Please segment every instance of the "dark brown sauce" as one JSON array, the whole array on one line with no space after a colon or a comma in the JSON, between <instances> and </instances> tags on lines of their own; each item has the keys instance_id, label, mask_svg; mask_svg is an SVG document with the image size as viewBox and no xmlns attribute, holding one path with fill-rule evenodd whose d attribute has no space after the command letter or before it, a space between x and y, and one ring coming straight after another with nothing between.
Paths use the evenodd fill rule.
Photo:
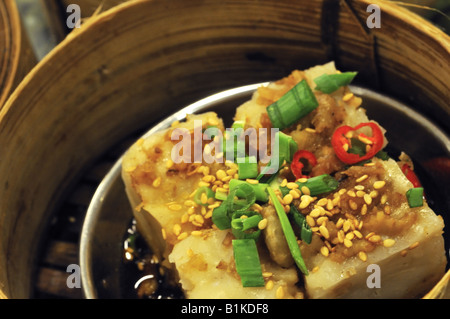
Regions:
<instances>
[{"instance_id":1,"label":"dark brown sauce","mask_svg":"<svg viewBox=\"0 0 450 319\"><path fill-rule=\"evenodd\" d=\"M121 287L122 297L128 299L181 299L185 298L184 294L180 286L174 279L169 270L160 263L136 228L136 221L132 219L123 240L123 250L121 268Z\"/></svg>"}]
</instances>

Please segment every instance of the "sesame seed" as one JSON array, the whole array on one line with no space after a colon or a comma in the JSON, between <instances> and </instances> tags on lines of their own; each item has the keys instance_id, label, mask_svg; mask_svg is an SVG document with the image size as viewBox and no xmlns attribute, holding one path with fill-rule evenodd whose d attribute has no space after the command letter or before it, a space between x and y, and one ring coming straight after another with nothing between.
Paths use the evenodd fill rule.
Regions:
<instances>
[{"instance_id":1,"label":"sesame seed","mask_svg":"<svg viewBox=\"0 0 450 319\"><path fill-rule=\"evenodd\" d=\"M346 234L345 237L345 238L349 240L353 240L355 236L356 235L352 232L350 232Z\"/></svg>"},{"instance_id":2,"label":"sesame seed","mask_svg":"<svg viewBox=\"0 0 450 319\"><path fill-rule=\"evenodd\" d=\"M347 195L351 197L356 197L356 193L352 190L348 190L350 191L347 191Z\"/></svg>"},{"instance_id":3,"label":"sesame seed","mask_svg":"<svg viewBox=\"0 0 450 319\"><path fill-rule=\"evenodd\" d=\"M188 233L186 232L184 232L180 234L177 238L178 240L182 240L188 237Z\"/></svg>"},{"instance_id":4,"label":"sesame seed","mask_svg":"<svg viewBox=\"0 0 450 319\"><path fill-rule=\"evenodd\" d=\"M259 184L259 180L253 179L246 179L246 183L247 182L250 184L255 184L253 185Z\"/></svg>"},{"instance_id":5,"label":"sesame seed","mask_svg":"<svg viewBox=\"0 0 450 319\"><path fill-rule=\"evenodd\" d=\"M152 186L156 188L160 186L162 178L161 180L161 177L158 177L153 181Z\"/></svg>"},{"instance_id":6,"label":"sesame seed","mask_svg":"<svg viewBox=\"0 0 450 319\"><path fill-rule=\"evenodd\" d=\"M180 235L181 231L181 226L179 224L175 224L173 227L173 232L176 236Z\"/></svg>"},{"instance_id":7,"label":"sesame seed","mask_svg":"<svg viewBox=\"0 0 450 319\"><path fill-rule=\"evenodd\" d=\"M377 197L379 193L377 192L379 191L374 190L370 192L369 195L370 197L375 198Z\"/></svg>"},{"instance_id":8,"label":"sesame seed","mask_svg":"<svg viewBox=\"0 0 450 319\"><path fill-rule=\"evenodd\" d=\"M225 183L230 181L230 180L234 178L231 176L226 176L222 178L221 181Z\"/></svg>"},{"instance_id":9,"label":"sesame seed","mask_svg":"<svg viewBox=\"0 0 450 319\"><path fill-rule=\"evenodd\" d=\"M387 195L385 194L383 194L380 200L381 205L382 204L385 204L387 201Z\"/></svg>"},{"instance_id":10,"label":"sesame seed","mask_svg":"<svg viewBox=\"0 0 450 319\"><path fill-rule=\"evenodd\" d=\"M173 167L174 163L171 159L168 159L166 163L166 168L169 169Z\"/></svg>"},{"instance_id":11,"label":"sesame seed","mask_svg":"<svg viewBox=\"0 0 450 319\"><path fill-rule=\"evenodd\" d=\"M358 206L356 202L352 200L349 200L349 205L352 210L357 210L358 208Z\"/></svg>"},{"instance_id":12,"label":"sesame seed","mask_svg":"<svg viewBox=\"0 0 450 319\"><path fill-rule=\"evenodd\" d=\"M419 246L419 242L418 241L414 243L407 248L410 250L411 250Z\"/></svg>"},{"instance_id":13,"label":"sesame seed","mask_svg":"<svg viewBox=\"0 0 450 319\"><path fill-rule=\"evenodd\" d=\"M358 254L358 256L360 259L361 260L365 262L366 260L367 262L367 255L364 251L360 251Z\"/></svg>"},{"instance_id":14,"label":"sesame seed","mask_svg":"<svg viewBox=\"0 0 450 319\"><path fill-rule=\"evenodd\" d=\"M344 245L348 248L352 247L353 244L352 241L346 238L344 238L344 242L343 240Z\"/></svg>"},{"instance_id":15,"label":"sesame seed","mask_svg":"<svg viewBox=\"0 0 450 319\"><path fill-rule=\"evenodd\" d=\"M202 192L201 197L200 199L202 204L207 204L208 200L208 198L206 194L207 193L203 193Z\"/></svg>"},{"instance_id":16,"label":"sesame seed","mask_svg":"<svg viewBox=\"0 0 450 319\"><path fill-rule=\"evenodd\" d=\"M359 190L356 192L356 196L360 198L365 197L363 196L367 193L363 192L365 191Z\"/></svg>"},{"instance_id":17,"label":"sesame seed","mask_svg":"<svg viewBox=\"0 0 450 319\"><path fill-rule=\"evenodd\" d=\"M287 179L283 179L283 180L280 185L282 187L286 187L288 182Z\"/></svg>"},{"instance_id":18,"label":"sesame seed","mask_svg":"<svg viewBox=\"0 0 450 319\"><path fill-rule=\"evenodd\" d=\"M301 198L301 203L299 205L299 209L303 209L309 206L312 200L312 198L311 197L307 195L303 195ZM306 196L308 197L303 197Z\"/></svg>"},{"instance_id":19,"label":"sesame seed","mask_svg":"<svg viewBox=\"0 0 450 319\"><path fill-rule=\"evenodd\" d=\"M205 223L204 222L204 219L202 215L195 215L195 221L201 224Z\"/></svg>"},{"instance_id":20,"label":"sesame seed","mask_svg":"<svg viewBox=\"0 0 450 319\"><path fill-rule=\"evenodd\" d=\"M189 217L188 213L186 213L182 215L181 219L181 223L183 224L187 222L188 222Z\"/></svg>"},{"instance_id":21,"label":"sesame seed","mask_svg":"<svg viewBox=\"0 0 450 319\"><path fill-rule=\"evenodd\" d=\"M307 182L308 179L306 178L301 178L297 180L298 182L303 183Z\"/></svg>"},{"instance_id":22,"label":"sesame seed","mask_svg":"<svg viewBox=\"0 0 450 319\"><path fill-rule=\"evenodd\" d=\"M322 224L319 228L319 231L321 235L327 239L329 238L329 232L327 228L323 225Z\"/></svg>"},{"instance_id":23,"label":"sesame seed","mask_svg":"<svg viewBox=\"0 0 450 319\"><path fill-rule=\"evenodd\" d=\"M336 223L336 228L340 229L343 225L344 221L345 220L341 218L340 217Z\"/></svg>"},{"instance_id":24,"label":"sesame seed","mask_svg":"<svg viewBox=\"0 0 450 319\"><path fill-rule=\"evenodd\" d=\"M362 233L360 231L356 230L354 230L353 233L357 238L362 239L363 237Z\"/></svg>"},{"instance_id":25,"label":"sesame seed","mask_svg":"<svg viewBox=\"0 0 450 319\"><path fill-rule=\"evenodd\" d=\"M366 188L362 185L358 184L359 185L355 185L354 188L355 189L361 191L365 189Z\"/></svg>"},{"instance_id":26,"label":"sesame seed","mask_svg":"<svg viewBox=\"0 0 450 319\"><path fill-rule=\"evenodd\" d=\"M310 227L316 226L314 225L316 224L314 219L309 215L306 216L306 221Z\"/></svg>"},{"instance_id":27,"label":"sesame seed","mask_svg":"<svg viewBox=\"0 0 450 319\"><path fill-rule=\"evenodd\" d=\"M283 201L286 205L290 205L291 204L293 200L293 196L290 194L288 194L283 197Z\"/></svg>"},{"instance_id":28,"label":"sesame seed","mask_svg":"<svg viewBox=\"0 0 450 319\"><path fill-rule=\"evenodd\" d=\"M385 239L383 242L384 247L391 247L395 244L395 240L393 239L387 238L389 239Z\"/></svg>"},{"instance_id":29,"label":"sesame seed","mask_svg":"<svg viewBox=\"0 0 450 319\"><path fill-rule=\"evenodd\" d=\"M326 216L321 216L323 217L319 217L316 221L318 225L321 225L327 222L328 221L328 217Z\"/></svg>"},{"instance_id":30,"label":"sesame seed","mask_svg":"<svg viewBox=\"0 0 450 319\"><path fill-rule=\"evenodd\" d=\"M274 284L273 280L269 280L269 282L268 280L265 286L265 289L268 290L272 290L274 286Z\"/></svg>"},{"instance_id":31,"label":"sesame seed","mask_svg":"<svg viewBox=\"0 0 450 319\"><path fill-rule=\"evenodd\" d=\"M347 102L351 100L354 96L354 94L352 93L348 93L344 95L342 99L344 102Z\"/></svg>"},{"instance_id":32,"label":"sesame seed","mask_svg":"<svg viewBox=\"0 0 450 319\"><path fill-rule=\"evenodd\" d=\"M320 250L321 254L326 257L328 257L329 253L329 249L325 246L322 246Z\"/></svg>"},{"instance_id":33,"label":"sesame seed","mask_svg":"<svg viewBox=\"0 0 450 319\"><path fill-rule=\"evenodd\" d=\"M182 209L182 206L179 204L172 204L168 206L169 209L173 211L178 211Z\"/></svg>"},{"instance_id":34,"label":"sesame seed","mask_svg":"<svg viewBox=\"0 0 450 319\"><path fill-rule=\"evenodd\" d=\"M190 207L197 207L198 205L198 204L194 202L196 201L190 200L186 200L184 203L185 206Z\"/></svg>"},{"instance_id":35,"label":"sesame seed","mask_svg":"<svg viewBox=\"0 0 450 319\"><path fill-rule=\"evenodd\" d=\"M375 183L374 181L373 187L376 189L380 189L384 187L386 183L385 181L376 181Z\"/></svg>"},{"instance_id":36,"label":"sesame seed","mask_svg":"<svg viewBox=\"0 0 450 319\"><path fill-rule=\"evenodd\" d=\"M299 185L298 184L293 182L290 182L286 184L287 187L292 190L295 189L299 188Z\"/></svg>"},{"instance_id":37,"label":"sesame seed","mask_svg":"<svg viewBox=\"0 0 450 319\"><path fill-rule=\"evenodd\" d=\"M315 273L319 270L319 266L315 266L312 270L313 273Z\"/></svg>"},{"instance_id":38,"label":"sesame seed","mask_svg":"<svg viewBox=\"0 0 450 319\"><path fill-rule=\"evenodd\" d=\"M301 187L301 192L305 195L311 195L310 190L308 187L304 186Z\"/></svg>"},{"instance_id":39,"label":"sesame seed","mask_svg":"<svg viewBox=\"0 0 450 319\"><path fill-rule=\"evenodd\" d=\"M369 241L375 243L381 241L381 237L379 235L373 234L375 235L370 236L370 238L368 238Z\"/></svg>"},{"instance_id":40,"label":"sesame seed","mask_svg":"<svg viewBox=\"0 0 450 319\"><path fill-rule=\"evenodd\" d=\"M163 228L161 228L161 230L162 236L164 240L168 238L167 237L166 230Z\"/></svg>"},{"instance_id":41,"label":"sesame seed","mask_svg":"<svg viewBox=\"0 0 450 319\"><path fill-rule=\"evenodd\" d=\"M269 278L273 276L273 273L272 272L264 271L266 272L262 272L262 276L265 278Z\"/></svg>"},{"instance_id":42,"label":"sesame seed","mask_svg":"<svg viewBox=\"0 0 450 319\"><path fill-rule=\"evenodd\" d=\"M321 198L317 203L317 205L321 206L325 206L328 202L328 199L326 198Z\"/></svg>"},{"instance_id":43,"label":"sesame seed","mask_svg":"<svg viewBox=\"0 0 450 319\"><path fill-rule=\"evenodd\" d=\"M365 194L364 196L364 200L367 205L370 205L372 202L372 198L369 194Z\"/></svg>"},{"instance_id":44,"label":"sesame seed","mask_svg":"<svg viewBox=\"0 0 450 319\"><path fill-rule=\"evenodd\" d=\"M366 174L362 176L357 179L356 180L357 183L359 183L363 181L368 178L368 175Z\"/></svg>"},{"instance_id":45,"label":"sesame seed","mask_svg":"<svg viewBox=\"0 0 450 319\"><path fill-rule=\"evenodd\" d=\"M191 235L198 237L202 235L202 231L196 230L195 230L191 232Z\"/></svg>"},{"instance_id":46,"label":"sesame seed","mask_svg":"<svg viewBox=\"0 0 450 319\"><path fill-rule=\"evenodd\" d=\"M330 199L327 200L327 204L326 206L327 210L331 211L334 207L333 201Z\"/></svg>"},{"instance_id":47,"label":"sesame seed","mask_svg":"<svg viewBox=\"0 0 450 319\"><path fill-rule=\"evenodd\" d=\"M348 219L344 221L343 226L343 231L346 232L350 229L351 225L352 224L350 220L349 221Z\"/></svg>"},{"instance_id":48,"label":"sesame seed","mask_svg":"<svg viewBox=\"0 0 450 319\"><path fill-rule=\"evenodd\" d=\"M261 220L258 224L258 229L261 229L262 230L266 228L268 223L268 220L265 218Z\"/></svg>"},{"instance_id":49,"label":"sesame seed","mask_svg":"<svg viewBox=\"0 0 450 319\"><path fill-rule=\"evenodd\" d=\"M319 208L314 208L310 213L309 215L314 218L316 218L320 216L321 214L321 212Z\"/></svg>"},{"instance_id":50,"label":"sesame seed","mask_svg":"<svg viewBox=\"0 0 450 319\"><path fill-rule=\"evenodd\" d=\"M367 204L363 204L362 208L361 209L361 215L365 215L367 213L368 207L367 209Z\"/></svg>"},{"instance_id":51,"label":"sesame seed","mask_svg":"<svg viewBox=\"0 0 450 319\"><path fill-rule=\"evenodd\" d=\"M342 243L343 243L345 238L345 234L343 230L339 230L341 231L338 231L337 236L339 242Z\"/></svg>"},{"instance_id":52,"label":"sesame seed","mask_svg":"<svg viewBox=\"0 0 450 319\"><path fill-rule=\"evenodd\" d=\"M276 297L277 299L281 299L284 298L285 294L284 288L281 286L277 288L276 293Z\"/></svg>"},{"instance_id":53,"label":"sesame seed","mask_svg":"<svg viewBox=\"0 0 450 319\"><path fill-rule=\"evenodd\" d=\"M365 144L369 145L374 144L372 143L374 142L369 139L360 134L359 136L358 134L358 140L359 140Z\"/></svg>"},{"instance_id":54,"label":"sesame seed","mask_svg":"<svg viewBox=\"0 0 450 319\"><path fill-rule=\"evenodd\" d=\"M289 194L291 194L291 196L295 199L296 199L300 198L301 194L299 193L297 189L293 189L291 190L290 190Z\"/></svg>"},{"instance_id":55,"label":"sesame seed","mask_svg":"<svg viewBox=\"0 0 450 319\"><path fill-rule=\"evenodd\" d=\"M216 172L216 175L217 179L221 180L227 176L228 176L226 172L224 170L220 169Z\"/></svg>"},{"instance_id":56,"label":"sesame seed","mask_svg":"<svg viewBox=\"0 0 450 319\"><path fill-rule=\"evenodd\" d=\"M210 185L211 184L203 181L200 181L198 184L199 187L209 187Z\"/></svg>"}]
</instances>

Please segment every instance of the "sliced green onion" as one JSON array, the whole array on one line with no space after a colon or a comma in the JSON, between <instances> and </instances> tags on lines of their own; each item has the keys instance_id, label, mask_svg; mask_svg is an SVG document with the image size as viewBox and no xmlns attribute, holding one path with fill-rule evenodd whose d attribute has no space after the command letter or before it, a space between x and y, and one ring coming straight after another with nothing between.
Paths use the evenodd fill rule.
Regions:
<instances>
[{"instance_id":1,"label":"sliced green onion","mask_svg":"<svg viewBox=\"0 0 450 319\"><path fill-rule=\"evenodd\" d=\"M228 213L227 204L225 201L218 207L214 208L211 219L214 224L221 230L223 230L231 228L231 219Z\"/></svg>"},{"instance_id":2,"label":"sliced green onion","mask_svg":"<svg viewBox=\"0 0 450 319\"><path fill-rule=\"evenodd\" d=\"M406 195L410 208L419 207L423 206L423 195L424 191L423 187L416 187L409 189L406 193Z\"/></svg>"},{"instance_id":3,"label":"sliced green onion","mask_svg":"<svg viewBox=\"0 0 450 319\"><path fill-rule=\"evenodd\" d=\"M254 178L258 176L258 164L255 156L248 156L243 159L238 159L237 163L238 167L238 173L239 179L245 179L250 178L250 179ZM242 163L240 162L243 161Z\"/></svg>"},{"instance_id":4,"label":"sliced green onion","mask_svg":"<svg viewBox=\"0 0 450 319\"><path fill-rule=\"evenodd\" d=\"M247 182L237 185L237 187L233 188L230 187L230 191L227 200L229 214L238 210L247 210L254 204L256 200L256 196L254 188ZM239 197L236 201L235 196Z\"/></svg>"},{"instance_id":5,"label":"sliced green onion","mask_svg":"<svg viewBox=\"0 0 450 319\"><path fill-rule=\"evenodd\" d=\"M204 206L210 205L208 204L208 200L209 198L213 198L215 197L215 193L208 187L204 186L198 188L194 196L194 201L198 204ZM203 202L202 199L202 194L206 194L206 202Z\"/></svg>"},{"instance_id":6,"label":"sliced green onion","mask_svg":"<svg viewBox=\"0 0 450 319\"><path fill-rule=\"evenodd\" d=\"M308 244L310 244L312 239L312 231L309 225L307 224L305 216L300 212L298 210L294 205L290 205L290 212L289 214L300 229L300 236L301 240Z\"/></svg>"},{"instance_id":7,"label":"sliced green onion","mask_svg":"<svg viewBox=\"0 0 450 319\"><path fill-rule=\"evenodd\" d=\"M302 182L296 181L296 185L298 183L300 191L304 185L309 189L311 196L315 196L333 191L338 188L339 182L328 174L324 174L307 179L307 182ZM290 189L286 187L280 187L280 191L282 192L283 196L289 193Z\"/></svg>"},{"instance_id":8,"label":"sliced green onion","mask_svg":"<svg viewBox=\"0 0 450 319\"><path fill-rule=\"evenodd\" d=\"M234 258L235 260L236 270L240 277L243 287L263 287L265 283L262 274L262 270L261 266L258 252L255 240L251 239L233 239L232 242Z\"/></svg>"},{"instance_id":9,"label":"sliced green onion","mask_svg":"<svg viewBox=\"0 0 450 319\"><path fill-rule=\"evenodd\" d=\"M260 237L261 230L257 227L259 222L262 220L262 216L258 213L253 211L238 211L232 214L231 227L233 235L238 239L252 239L256 240ZM245 216L245 218L242 217Z\"/></svg>"},{"instance_id":10,"label":"sliced green onion","mask_svg":"<svg viewBox=\"0 0 450 319\"><path fill-rule=\"evenodd\" d=\"M218 200L225 201L227 199L228 195L229 194L220 191L216 191L215 194L214 198Z\"/></svg>"},{"instance_id":11,"label":"sliced green onion","mask_svg":"<svg viewBox=\"0 0 450 319\"><path fill-rule=\"evenodd\" d=\"M349 85L357 74L357 72L343 72L345 73L329 74L324 74L314 79L314 81L317 85L315 89L328 94L333 92L337 90L343 86Z\"/></svg>"},{"instance_id":12,"label":"sliced green onion","mask_svg":"<svg viewBox=\"0 0 450 319\"><path fill-rule=\"evenodd\" d=\"M300 119L308 114L318 106L317 100L314 94L310 88L306 80L302 80L277 101L267 107L267 111L273 127L281 130L292 125Z\"/></svg>"},{"instance_id":13,"label":"sliced green onion","mask_svg":"<svg viewBox=\"0 0 450 319\"><path fill-rule=\"evenodd\" d=\"M268 186L269 185L265 183L251 184L245 181L236 179L231 179L229 182L230 192L234 190L240 186L241 185L245 184L252 188L254 192L256 200L256 201L267 202L268 200L268 196L265 190ZM244 194L239 191L237 191L236 196L243 198L246 195Z\"/></svg>"},{"instance_id":14,"label":"sliced green onion","mask_svg":"<svg viewBox=\"0 0 450 319\"><path fill-rule=\"evenodd\" d=\"M289 248L292 256L296 264L300 270L303 274L308 275L308 271L303 259L301 253L297 240L292 227L282 205L278 200L274 191L272 188L268 187L267 190L274 206L280 221L283 232Z\"/></svg>"}]
</instances>

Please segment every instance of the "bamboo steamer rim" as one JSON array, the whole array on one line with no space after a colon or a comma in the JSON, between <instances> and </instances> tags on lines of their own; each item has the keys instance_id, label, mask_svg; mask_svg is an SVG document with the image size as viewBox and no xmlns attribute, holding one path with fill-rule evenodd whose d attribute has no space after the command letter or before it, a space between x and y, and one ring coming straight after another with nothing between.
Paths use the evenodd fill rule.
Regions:
<instances>
[{"instance_id":1,"label":"bamboo steamer rim","mask_svg":"<svg viewBox=\"0 0 450 319\"><path fill-rule=\"evenodd\" d=\"M32 108L34 102L45 94L44 90L48 84L59 80L57 78L47 79L46 76L53 63L59 64L60 59L72 49L81 51L88 55L85 51L89 48L80 48L84 38L89 37L95 38L95 33L107 26L110 20L118 19L130 9L138 11L158 1L150 0L137 0L126 2L87 20L80 28L73 31L29 73L12 94L0 112L0 144L9 140L1 136L1 133L10 133L19 128L22 123L10 119L19 118L20 109ZM21 271L22 280L28 281L31 277L31 272L29 268L34 256L27 256L22 260L15 261L12 266L5 261L6 257L17 254L12 246L13 241L8 238L7 242L0 238L0 269L4 269L0 275L0 297L23 297L29 294L30 287L22 287L17 289L13 287L18 281L12 277L17 276L17 271ZM448 54L450 53L450 41L447 35L424 20L405 9L391 3L380 0L367 0L353 1L349 0L345 3L354 4L358 2L363 5L376 4L380 6L383 11L396 18L405 21L413 30L428 37ZM50 201L66 175L62 174L49 181L48 187L52 190L43 193L46 201ZM32 212L38 216L46 216L47 203L39 202ZM18 216L3 216L0 209L0 222L9 217L9 225L16 227L16 223L25 221L13 220ZM0 208L10 209L13 205L4 198L0 202ZM43 225L38 225L28 231L35 235L40 235ZM35 249L34 240L28 239L27 245ZM7 168L3 168L0 160L0 172L5 172ZM62 65L67 69L71 69L72 63L67 65ZM213 1L204 1L201 3L216 3ZM89 159L83 158L85 165ZM30 105L20 104L27 101ZM61 60L67 62L67 58ZM14 265L19 266L14 269Z\"/></svg>"},{"instance_id":2,"label":"bamboo steamer rim","mask_svg":"<svg viewBox=\"0 0 450 319\"><path fill-rule=\"evenodd\" d=\"M20 16L14 0L6 0L0 2L0 30L3 30L0 34L0 107L3 105L11 92L14 86L19 65L22 39Z\"/></svg>"}]
</instances>

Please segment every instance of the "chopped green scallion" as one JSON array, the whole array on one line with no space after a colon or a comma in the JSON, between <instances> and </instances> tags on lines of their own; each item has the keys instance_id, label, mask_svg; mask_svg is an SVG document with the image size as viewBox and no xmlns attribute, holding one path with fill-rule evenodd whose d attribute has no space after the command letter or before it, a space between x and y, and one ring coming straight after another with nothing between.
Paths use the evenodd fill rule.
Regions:
<instances>
[{"instance_id":1,"label":"chopped green scallion","mask_svg":"<svg viewBox=\"0 0 450 319\"><path fill-rule=\"evenodd\" d=\"M240 277L243 287L263 287L265 283L263 276L258 252L255 240L251 239L233 239L232 242L234 258L235 260L236 270Z\"/></svg>"},{"instance_id":2,"label":"chopped green scallion","mask_svg":"<svg viewBox=\"0 0 450 319\"><path fill-rule=\"evenodd\" d=\"M343 72L345 73L328 74L324 74L314 79L314 81L317 85L315 89L327 94L329 94L335 91L344 86L349 85L357 74L357 72Z\"/></svg>"},{"instance_id":3,"label":"chopped green scallion","mask_svg":"<svg viewBox=\"0 0 450 319\"><path fill-rule=\"evenodd\" d=\"M409 189L406 193L406 195L410 208L419 207L423 206L423 195L424 191L423 187L416 187Z\"/></svg>"},{"instance_id":4,"label":"chopped green scallion","mask_svg":"<svg viewBox=\"0 0 450 319\"><path fill-rule=\"evenodd\" d=\"M252 188L254 192L256 200L256 201L267 202L268 200L268 196L265 190L268 186L269 185L265 183L251 184L245 181L236 179L231 179L229 182L230 192L233 191L241 185L245 184ZM242 197L246 195L240 192L241 191L237 191L235 196Z\"/></svg>"},{"instance_id":5,"label":"chopped green scallion","mask_svg":"<svg viewBox=\"0 0 450 319\"><path fill-rule=\"evenodd\" d=\"M209 187L203 186L198 188L194 196L194 201L198 204L204 206L210 205L208 204L208 200L209 198L213 198L215 197L215 193ZM206 197L202 195L204 194L207 196ZM206 201L203 200L205 197Z\"/></svg>"},{"instance_id":6,"label":"chopped green scallion","mask_svg":"<svg viewBox=\"0 0 450 319\"><path fill-rule=\"evenodd\" d=\"M318 106L317 100L314 94L310 88L306 80L303 80L297 84L277 101L267 107L267 112L272 124L272 127L282 130L290 126L308 114Z\"/></svg>"},{"instance_id":7,"label":"chopped green scallion","mask_svg":"<svg viewBox=\"0 0 450 319\"><path fill-rule=\"evenodd\" d=\"M284 235L292 256L296 264L300 270L303 274L308 275L308 271L303 259L301 253L297 240L292 227L281 203L279 202L273 189L269 187L267 190L274 206L280 221L281 225Z\"/></svg>"},{"instance_id":8,"label":"chopped green scallion","mask_svg":"<svg viewBox=\"0 0 450 319\"><path fill-rule=\"evenodd\" d=\"M249 178L250 179L254 178L258 176L258 164L255 156L248 156L243 159L238 159L237 161L238 169L238 173L239 179L245 179Z\"/></svg>"}]
</instances>

